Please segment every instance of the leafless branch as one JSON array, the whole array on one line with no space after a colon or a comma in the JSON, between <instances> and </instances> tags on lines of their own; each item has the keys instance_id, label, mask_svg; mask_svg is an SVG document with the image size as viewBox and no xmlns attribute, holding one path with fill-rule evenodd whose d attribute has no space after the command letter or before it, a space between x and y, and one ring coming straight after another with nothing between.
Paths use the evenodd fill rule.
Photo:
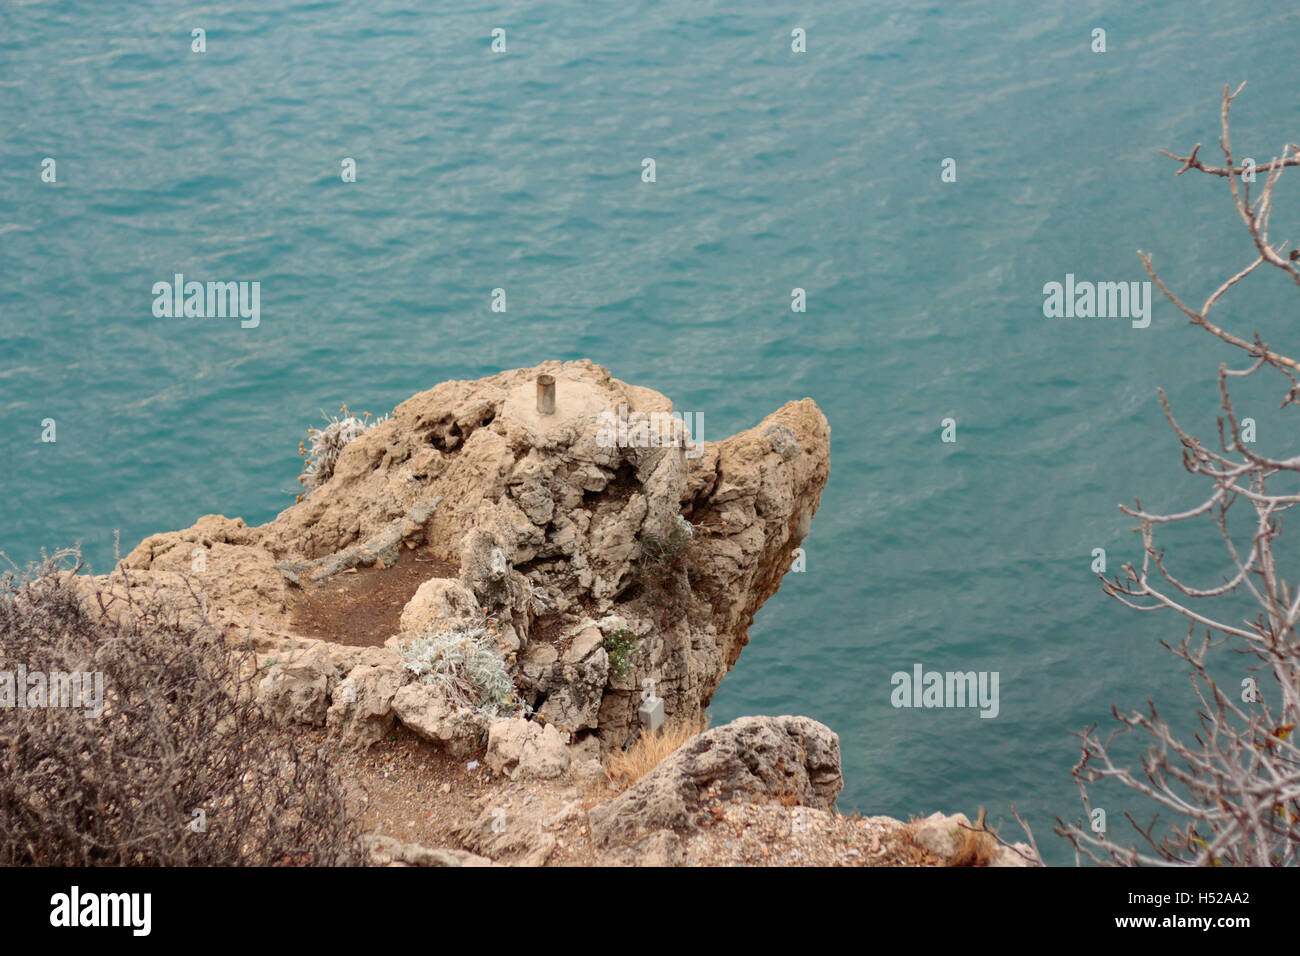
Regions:
<instances>
[{"instance_id":1,"label":"leafless branch","mask_svg":"<svg viewBox=\"0 0 1300 956\"><path fill-rule=\"evenodd\" d=\"M1280 457L1259 453L1244 436L1230 393L1229 383L1273 370L1287 381L1282 409L1299 400L1296 374L1300 363L1266 344L1256 332L1249 340L1208 320L1212 308L1263 263L1281 269L1300 285L1294 254L1284 259L1285 242L1274 245L1267 236L1274 190L1286 168L1300 164L1300 147L1288 142L1278 157L1258 166L1233 161L1229 117L1231 104L1246 85L1233 92L1223 88L1220 145L1226 165L1209 167L1199 157L1199 142L1186 157L1165 153L1182 164L1176 174L1192 170L1228 179L1233 202L1259 255L1220 284L1197 311L1174 294L1154 271L1150 254L1138 253L1148 273L1163 294L1194 324L1252 357L1246 368L1219 365L1218 376L1220 407L1218 451L1179 425L1163 388L1158 395L1168 423L1181 442L1184 470L1208 482L1207 496L1196 506L1171 513L1121 505L1123 513L1137 520L1142 542L1141 565L1126 564L1113 579L1100 578L1104 592L1126 606L1140 611L1171 611L1184 620L1187 630L1178 645L1162 644L1190 668L1198 729L1190 739L1172 729L1150 701L1145 711L1112 711L1117 727L1103 738L1094 726L1080 733L1081 756L1073 771L1088 819L1073 824L1057 819L1056 832L1071 842L1077 860L1110 865L1292 865L1300 863L1300 753L1293 734L1300 719L1300 588L1284 580L1275 555L1284 515L1299 502L1300 454ZM1197 584L1173 569L1168 554L1156 544L1156 529L1208 520L1223 541L1230 570L1213 583ZM1106 825L1094 824L1090 785L1103 784L1141 796L1158 811L1146 824L1124 810L1137 842L1121 843ZM1224 688L1211 673L1211 654L1232 651L1252 662L1238 687ZM1229 523L1232 507L1246 508L1251 531L1249 547L1240 547ZM1137 769L1115 756L1121 739L1146 739ZM1252 198L1251 170L1266 175L1262 189ZM1253 604L1254 617L1237 619L1244 599ZM1165 830L1157 832L1162 812L1168 819Z\"/></svg>"}]
</instances>

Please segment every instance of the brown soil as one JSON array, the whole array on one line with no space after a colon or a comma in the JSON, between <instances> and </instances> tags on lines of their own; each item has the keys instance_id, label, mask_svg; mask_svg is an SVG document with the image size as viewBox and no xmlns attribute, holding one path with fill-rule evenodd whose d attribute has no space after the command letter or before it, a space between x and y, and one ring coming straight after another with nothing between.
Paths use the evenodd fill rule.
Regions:
<instances>
[{"instance_id":1,"label":"brown soil","mask_svg":"<svg viewBox=\"0 0 1300 956\"><path fill-rule=\"evenodd\" d=\"M474 758L454 759L399 725L388 738L370 749L343 755L340 769L349 783L351 796L363 807L361 818L364 830L428 846L462 848L452 833L458 826L475 818L479 811L474 805L477 799L500 788L501 780L495 780L480 761L474 770L467 769Z\"/></svg>"},{"instance_id":2,"label":"brown soil","mask_svg":"<svg viewBox=\"0 0 1300 956\"><path fill-rule=\"evenodd\" d=\"M400 614L421 584L433 578L453 578L459 575L459 567L421 548L403 552L392 567L358 568L343 572L303 590L293 589L289 601L292 628L297 634L351 646L381 646L391 636L400 631Z\"/></svg>"},{"instance_id":3,"label":"brown soil","mask_svg":"<svg viewBox=\"0 0 1300 956\"><path fill-rule=\"evenodd\" d=\"M483 798L490 797L507 810L527 804L537 797L549 796L555 785L550 781L530 781L521 785L493 773L482 763L482 754L462 759L454 758L399 725L390 736L367 750L343 752L338 766L346 782L349 806L358 813L364 833L377 833L410 843L461 850L467 849L456 831L477 818L483 810ZM560 827L558 847L548 864L589 866L597 863L597 852L588 837L584 810L616 792L607 786L591 785L581 803L582 812ZM328 740L322 731L311 732L318 744Z\"/></svg>"}]
</instances>

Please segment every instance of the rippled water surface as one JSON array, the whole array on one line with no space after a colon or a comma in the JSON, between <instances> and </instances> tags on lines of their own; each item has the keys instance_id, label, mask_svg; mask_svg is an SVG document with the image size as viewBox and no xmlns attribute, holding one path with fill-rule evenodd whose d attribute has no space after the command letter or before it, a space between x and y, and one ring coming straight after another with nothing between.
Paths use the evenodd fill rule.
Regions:
<instances>
[{"instance_id":1,"label":"rippled water surface","mask_svg":"<svg viewBox=\"0 0 1300 956\"><path fill-rule=\"evenodd\" d=\"M1212 424L1214 369L1227 356L1158 301L1148 330L1117 320L1043 318L1041 286L1052 279L1142 280L1136 249L1152 250L1163 274L1196 301L1252 256L1220 183L1179 178L1155 150L1215 143L1221 85L1247 79L1233 140L1266 159L1297 135L1294 69L1300 14L1257 4L1230 15L1213 2L1025 4L747 3L354 4L271 0L188 9L168 3L7 3L0 7L0 547L18 562L78 540L97 569L110 564L114 528L125 546L213 511L263 523L293 501L302 433L341 402L380 414L418 389L556 358L588 357L704 416L704 439L745 429L790 398L814 397L833 425L832 475L807 544L807 572L790 575L756 621L749 646L713 701L714 724L748 713L808 713L839 732L847 781L840 808L897 815L1018 806L1057 860L1067 856L1048 832L1054 814L1077 817L1072 731L1149 697L1185 706L1185 678L1155 640L1181 634L1174 620L1131 614L1104 599L1088 568L1092 548L1106 547L1113 568L1136 553L1118 502L1189 503L1177 449L1154 400L1157 385L1199 426ZM1002 711L989 721L968 710L894 710L889 675L919 662L932 669L999 671ZM261 324L154 318L150 288L174 275L261 282ZM1228 313L1269 336L1294 336L1294 298L1266 277L1234 299ZM490 53L490 30L507 28L508 53ZM508 289L508 313L489 311L492 288ZM207 53L190 52L191 28L207 29ZM357 160L358 182L340 182L341 158ZM1092 28L1107 29L1107 53L1089 51ZM42 158L56 158L58 183L41 183ZM790 52L792 28L807 30L807 54ZM57 420L57 444L39 442L44 418ZM791 313L793 287L807 289L807 313ZM945 417L958 421L957 443L938 440ZM642 158L656 159L657 183L641 182ZM957 182L939 181L945 157L957 160ZM1208 550L1193 569L1219 571ZM1267 430L1276 396L1256 416Z\"/></svg>"}]
</instances>

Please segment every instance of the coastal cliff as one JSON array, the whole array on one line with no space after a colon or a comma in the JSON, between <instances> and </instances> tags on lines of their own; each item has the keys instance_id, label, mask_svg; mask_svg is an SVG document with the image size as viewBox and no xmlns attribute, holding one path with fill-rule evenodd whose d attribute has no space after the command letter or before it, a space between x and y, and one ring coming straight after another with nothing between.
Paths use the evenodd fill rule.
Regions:
<instances>
[{"instance_id":1,"label":"coastal cliff","mask_svg":"<svg viewBox=\"0 0 1300 956\"><path fill-rule=\"evenodd\" d=\"M124 560L131 572L190 574L202 582L214 618L251 633L259 649L285 657L312 649L330 697L308 700L299 663L286 663L270 675L286 707L311 723L324 715L347 732L372 741L388 731L393 720L431 707L410 690L394 714L389 699L406 684L395 646L436 626L490 621L520 699L551 725L581 740L595 735L603 750L622 746L635 729L643 690L651 680L668 718L698 719L747 642L753 615L776 590L816 512L829 472L829 425L813 401L789 402L749 430L715 443L650 427L671 420L670 400L652 390L623 383L592 362L580 361L512 371L471 382L447 382L402 402L389 417L344 444L329 477L266 526L247 527L241 519L207 515L188 529L145 538ZM384 609L366 605L362 615L318 613L348 574L366 571L365 587L389 602L386 634ZM536 411L536 379L554 375L557 410L548 416ZM332 691L351 674L360 693L356 701L340 701Z\"/></svg>"},{"instance_id":2,"label":"coastal cliff","mask_svg":"<svg viewBox=\"0 0 1300 956\"><path fill-rule=\"evenodd\" d=\"M842 785L838 736L808 717L748 718L695 735L621 791L608 788L607 762L662 726L701 729L713 694L748 642L753 616L778 589L817 511L830 470L830 427L811 398L786 403L748 430L716 442L694 435L666 397L583 360L508 371L475 381L449 381L413 396L375 423L349 417L315 433L301 497L271 522L251 528L241 519L209 514L189 528L146 537L111 575L92 580L97 591L200 589L206 618L258 654L257 700L287 728L348 743L354 768L364 777L363 748L390 753L376 779L393 780L393 761L419 763L426 778L400 799L427 810L419 844L372 812L371 852L376 862L404 864L746 862L697 839L707 824L748 812L742 829L782 831L791 847L809 830L835 834L836 855L791 856L784 862L921 863L945 856L917 839L918 827L881 817L848 821L833 810ZM956 817L930 821L949 857L961 851ZM359 802L373 810L373 787Z\"/></svg>"}]
</instances>

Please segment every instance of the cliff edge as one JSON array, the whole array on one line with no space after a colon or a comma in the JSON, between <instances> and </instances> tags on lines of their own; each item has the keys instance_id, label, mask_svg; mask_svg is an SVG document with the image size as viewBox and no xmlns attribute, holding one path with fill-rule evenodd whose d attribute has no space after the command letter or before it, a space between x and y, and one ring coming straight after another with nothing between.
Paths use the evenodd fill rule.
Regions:
<instances>
[{"instance_id":1,"label":"cliff edge","mask_svg":"<svg viewBox=\"0 0 1300 956\"><path fill-rule=\"evenodd\" d=\"M754 614L777 590L816 514L830 468L830 426L812 399L787 402L750 429L716 442L703 440L661 393L617 380L599 365L583 360L508 371L474 381L450 381L413 396L376 423L348 417L313 433L303 496L269 523L249 528L242 519L207 515L187 529L148 536L109 575L86 580L89 590L199 593L205 618L253 651L258 701L292 732L333 737L351 745L343 759L375 863L398 865L745 863L927 865L968 858L1020 866L1028 859L1017 849L996 847L959 815L906 824L884 817L842 817L833 807L842 787L838 736L806 717L747 717L705 732L705 707L747 643ZM666 724L685 742L618 785L606 771L610 758Z\"/></svg>"},{"instance_id":2,"label":"cliff edge","mask_svg":"<svg viewBox=\"0 0 1300 956\"><path fill-rule=\"evenodd\" d=\"M638 729L643 695L661 698L667 719L698 720L745 644L754 614L778 588L811 524L829 473L829 424L811 399L789 402L746 431L714 443L689 435L666 396L619 380L587 360L509 371L475 381L448 381L401 403L390 416L344 443L328 476L269 524L249 528L241 519L207 515L188 529L150 536L124 558L128 574L185 575L200 580L214 618L242 631L279 661L264 683L266 699L294 720L331 724L366 743L380 738L397 719L435 741L487 731L480 714L448 714L430 687L401 665L396 647L434 629L486 623L507 665L520 705L576 742L595 737L603 750L623 746ZM554 377L554 412L538 412L538 377Z\"/></svg>"}]
</instances>

